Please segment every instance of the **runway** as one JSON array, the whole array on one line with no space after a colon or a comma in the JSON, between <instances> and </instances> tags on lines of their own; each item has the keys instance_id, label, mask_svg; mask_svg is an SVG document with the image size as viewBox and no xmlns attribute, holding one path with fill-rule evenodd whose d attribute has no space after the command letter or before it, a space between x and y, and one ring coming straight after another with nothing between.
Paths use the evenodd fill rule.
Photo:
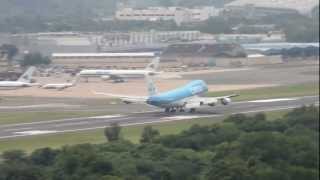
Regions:
<instances>
[{"instance_id":1,"label":"runway","mask_svg":"<svg viewBox=\"0 0 320 180\"><path fill-rule=\"evenodd\" d=\"M228 114L247 113L282 110L296 108L304 105L319 104L319 96L308 96L306 97L299 97L275 99L262 100L239 102L237 102L227 106L218 106L209 108L201 109L196 113L193 114L185 113L166 114L161 111L153 111L141 113L134 113L102 116L96 117L89 117L68 119L44 121L39 122L4 125L0 126L0 139L5 139L39 135L46 134L50 134L68 132L73 132L97 129L108 127L112 123L117 123L122 126L128 126L148 124L182 120L206 117L221 117ZM124 104L122 108L126 108ZM216 119L212 118L213 122Z\"/></svg>"}]
</instances>

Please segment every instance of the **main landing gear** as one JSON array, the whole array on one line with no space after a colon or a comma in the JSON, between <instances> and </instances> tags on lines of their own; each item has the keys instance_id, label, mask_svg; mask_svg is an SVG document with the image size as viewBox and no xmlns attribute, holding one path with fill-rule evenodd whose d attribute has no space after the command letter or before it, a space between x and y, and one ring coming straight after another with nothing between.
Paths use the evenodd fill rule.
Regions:
<instances>
[{"instance_id":1,"label":"main landing gear","mask_svg":"<svg viewBox=\"0 0 320 180\"><path fill-rule=\"evenodd\" d=\"M165 108L165 113L170 113L181 112L185 112L185 109L181 108ZM189 111L189 113L195 113L196 111L196 109L195 108L191 108Z\"/></svg>"}]
</instances>

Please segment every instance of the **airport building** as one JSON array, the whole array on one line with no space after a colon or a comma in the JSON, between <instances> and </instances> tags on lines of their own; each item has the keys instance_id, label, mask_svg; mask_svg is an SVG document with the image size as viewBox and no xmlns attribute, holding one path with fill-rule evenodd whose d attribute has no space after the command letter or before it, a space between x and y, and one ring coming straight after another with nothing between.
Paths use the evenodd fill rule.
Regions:
<instances>
[{"instance_id":1,"label":"airport building","mask_svg":"<svg viewBox=\"0 0 320 180\"><path fill-rule=\"evenodd\" d=\"M116 33L118 32L112 33L104 33L102 37L101 42L102 45L111 47L116 46L121 46L133 44L142 44L149 45L163 43L168 43L174 41L191 41L200 40L203 35L204 34L199 31L148 31L144 32L140 32Z\"/></svg>"},{"instance_id":2,"label":"airport building","mask_svg":"<svg viewBox=\"0 0 320 180\"><path fill-rule=\"evenodd\" d=\"M155 57L155 53L53 53L51 57L52 63L55 65L61 66L69 68L115 68L128 69L143 68Z\"/></svg>"},{"instance_id":3,"label":"airport building","mask_svg":"<svg viewBox=\"0 0 320 180\"><path fill-rule=\"evenodd\" d=\"M255 18L263 17L263 16L279 14L279 15L284 14L292 14L299 13L305 15L311 15L314 9L315 8L320 5L318 0L271 0L273 1L267 0L258 0L254 1L250 0L237 0L225 5L225 10L234 15L238 15Z\"/></svg>"},{"instance_id":4,"label":"airport building","mask_svg":"<svg viewBox=\"0 0 320 180\"><path fill-rule=\"evenodd\" d=\"M265 56L260 54L248 55L245 50L241 45L234 43L187 43L185 44L175 44L168 47L166 51L163 52L161 60L164 61L176 61L183 66L196 67L214 66L223 67L234 67L247 66L267 64L275 64L282 63L282 56Z\"/></svg>"},{"instance_id":5,"label":"airport building","mask_svg":"<svg viewBox=\"0 0 320 180\"><path fill-rule=\"evenodd\" d=\"M136 21L161 21L159 20L168 21L170 20L173 21L178 25L182 25L180 24L184 23L200 22L208 20L210 17L217 16L221 10L214 7L202 7L190 9L191 8L177 7L148 7L150 8L143 9L123 8L117 11L115 16L117 20Z\"/></svg>"}]
</instances>

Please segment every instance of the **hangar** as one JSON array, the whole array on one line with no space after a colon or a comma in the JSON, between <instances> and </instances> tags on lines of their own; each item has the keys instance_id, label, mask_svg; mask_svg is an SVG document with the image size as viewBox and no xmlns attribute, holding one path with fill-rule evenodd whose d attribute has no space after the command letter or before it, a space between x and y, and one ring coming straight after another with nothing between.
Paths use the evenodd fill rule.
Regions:
<instances>
[{"instance_id":1,"label":"hangar","mask_svg":"<svg viewBox=\"0 0 320 180\"><path fill-rule=\"evenodd\" d=\"M103 68L132 68L132 69L145 67L151 60L151 59L155 57L155 53L151 52L145 52L141 53L53 53L51 57L52 64L70 68Z\"/></svg>"}]
</instances>

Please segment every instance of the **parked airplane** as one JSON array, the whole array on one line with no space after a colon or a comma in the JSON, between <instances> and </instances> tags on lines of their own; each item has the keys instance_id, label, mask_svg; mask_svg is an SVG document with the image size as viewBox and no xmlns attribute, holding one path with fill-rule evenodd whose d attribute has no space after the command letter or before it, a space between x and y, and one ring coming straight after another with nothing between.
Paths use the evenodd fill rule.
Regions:
<instances>
[{"instance_id":1,"label":"parked airplane","mask_svg":"<svg viewBox=\"0 0 320 180\"><path fill-rule=\"evenodd\" d=\"M93 77L100 77L104 80L109 79L113 80L115 82L124 82L126 78L143 78L146 74L152 76L160 73L158 72L157 71L159 66L160 58L158 57L156 58L154 58L150 64L143 70L83 70L79 73L81 77L86 77L84 78Z\"/></svg>"},{"instance_id":2,"label":"parked airplane","mask_svg":"<svg viewBox=\"0 0 320 180\"><path fill-rule=\"evenodd\" d=\"M207 85L204 81L200 80L196 80L191 82L184 86L173 90L162 93L158 93L156 88L152 80L149 76L146 76L148 87L149 96L147 97L127 96L119 95L104 93L94 92L95 94L102 95L119 98L124 102L128 104L133 103L143 103L165 109L165 112L174 112L178 111L183 112L188 109L190 113L194 113L198 107L205 106L205 105L213 107L220 103L224 105L228 105L232 102L231 98L239 95L233 95L218 97L199 97L208 91Z\"/></svg>"},{"instance_id":3,"label":"parked airplane","mask_svg":"<svg viewBox=\"0 0 320 180\"><path fill-rule=\"evenodd\" d=\"M79 74L77 74L74 80L70 83L64 83L50 84L46 84L42 86L41 87L41 88L46 89L51 89L62 90L75 86L78 81L79 77Z\"/></svg>"},{"instance_id":4,"label":"parked airplane","mask_svg":"<svg viewBox=\"0 0 320 180\"><path fill-rule=\"evenodd\" d=\"M32 83L32 76L34 72L36 69L35 67L31 67L16 81L0 81L0 89L15 89L29 87L33 86L37 86L40 84L38 83Z\"/></svg>"}]
</instances>

